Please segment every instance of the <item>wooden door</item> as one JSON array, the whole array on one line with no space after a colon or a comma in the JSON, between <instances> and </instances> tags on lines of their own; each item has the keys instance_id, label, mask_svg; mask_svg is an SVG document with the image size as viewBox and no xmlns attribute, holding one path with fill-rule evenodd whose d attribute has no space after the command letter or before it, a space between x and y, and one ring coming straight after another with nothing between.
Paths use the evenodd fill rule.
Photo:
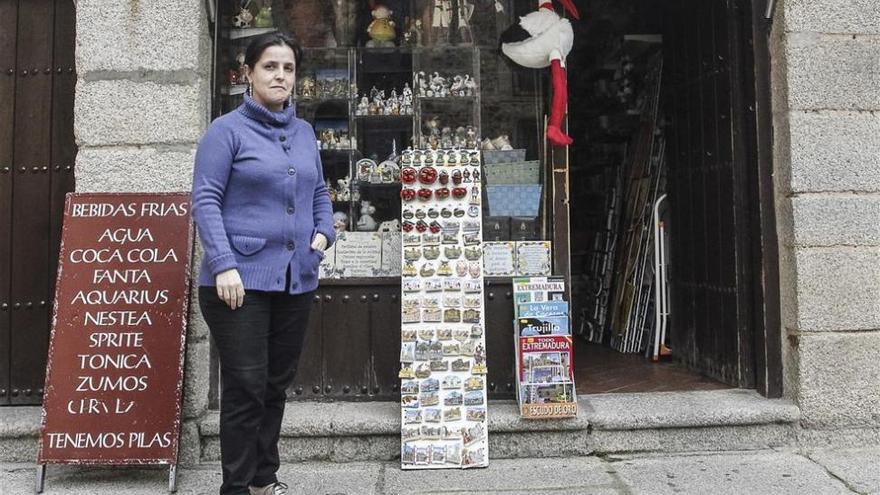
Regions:
<instances>
[{"instance_id":1,"label":"wooden door","mask_svg":"<svg viewBox=\"0 0 880 495\"><path fill-rule=\"evenodd\" d=\"M754 65L748 49L751 43L752 10L748 0L675 0L670 3L664 39L666 70L664 77L668 115L671 119L668 189L671 211L670 234L671 245L670 290L672 302L671 339L674 354L699 371L731 385L749 388L756 387L755 346L756 329L753 256L751 238L761 232L750 217L757 200L753 193L757 166L753 142L755 130Z\"/></svg>"},{"instance_id":2,"label":"wooden door","mask_svg":"<svg viewBox=\"0 0 880 495\"><path fill-rule=\"evenodd\" d=\"M64 194L73 190L73 167L76 150L73 133L73 101L76 76L74 68L75 16L73 0L0 0L0 101L5 102L0 107L0 404L40 404L43 388L52 302L59 246Z\"/></svg>"}]
</instances>

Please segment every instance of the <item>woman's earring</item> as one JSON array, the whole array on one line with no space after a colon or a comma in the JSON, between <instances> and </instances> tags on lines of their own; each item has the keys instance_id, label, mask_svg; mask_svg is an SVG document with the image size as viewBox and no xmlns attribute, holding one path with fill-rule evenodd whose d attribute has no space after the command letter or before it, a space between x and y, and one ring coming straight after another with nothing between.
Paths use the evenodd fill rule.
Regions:
<instances>
[{"instance_id":1,"label":"woman's earring","mask_svg":"<svg viewBox=\"0 0 880 495\"><path fill-rule=\"evenodd\" d=\"M246 93L248 96L252 96L252 85L249 81L246 91Z\"/></svg>"},{"instance_id":2,"label":"woman's earring","mask_svg":"<svg viewBox=\"0 0 880 495\"><path fill-rule=\"evenodd\" d=\"M291 107L294 105L294 93L292 90L288 98L288 102Z\"/></svg>"}]
</instances>

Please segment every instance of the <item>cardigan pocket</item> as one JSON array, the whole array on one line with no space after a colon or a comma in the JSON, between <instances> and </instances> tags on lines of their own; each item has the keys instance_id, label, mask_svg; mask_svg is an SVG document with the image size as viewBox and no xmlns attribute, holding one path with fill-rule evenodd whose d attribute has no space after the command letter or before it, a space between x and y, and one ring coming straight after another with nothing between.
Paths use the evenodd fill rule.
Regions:
<instances>
[{"instance_id":1,"label":"cardigan pocket","mask_svg":"<svg viewBox=\"0 0 880 495\"><path fill-rule=\"evenodd\" d=\"M247 256L255 254L265 246L267 239L255 237L233 234L230 237L231 244L240 254Z\"/></svg>"}]
</instances>

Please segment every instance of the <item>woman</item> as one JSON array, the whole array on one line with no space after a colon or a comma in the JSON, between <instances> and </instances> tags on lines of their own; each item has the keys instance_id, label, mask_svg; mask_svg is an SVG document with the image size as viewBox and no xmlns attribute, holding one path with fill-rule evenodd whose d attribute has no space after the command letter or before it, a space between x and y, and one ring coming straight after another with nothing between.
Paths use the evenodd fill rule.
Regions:
<instances>
[{"instance_id":1,"label":"woman","mask_svg":"<svg viewBox=\"0 0 880 495\"><path fill-rule=\"evenodd\" d=\"M291 37L276 32L255 38L246 49L245 60L249 88L241 107L213 121L198 146L193 177L193 213L205 253L199 278L200 307L219 352L221 368L221 405L220 428L223 481L220 494L287 494L286 486L275 478L280 463L277 446L288 387L295 374L307 324L312 294L318 283L318 267L324 251L335 239L331 209L313 127L296 116L290 100L303 51Z\"/></svg>"}]
</instances>

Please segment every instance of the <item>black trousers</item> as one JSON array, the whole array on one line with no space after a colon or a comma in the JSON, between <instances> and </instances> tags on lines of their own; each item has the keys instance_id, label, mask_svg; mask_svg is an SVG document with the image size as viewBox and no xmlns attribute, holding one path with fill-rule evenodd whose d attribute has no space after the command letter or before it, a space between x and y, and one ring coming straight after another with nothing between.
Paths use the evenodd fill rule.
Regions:
<instances>
[{"instance_id":1,"label":"black trousers","mask_svg":"<svg viewBox=\"0 0 880 495\"><path fill-rule=\"evenodd\" d=\"M220 434L223 483L220 489L220 494L248 494L248 486L264 486L277 482L276 473L280 464L278 442L286 398L286 389L294 378L301 353L311 305L312 292L293 296L283 292L246 291L243 306L233 311L218 296L214 287L199 287L200 308L219 352L221 368L221 397Z\"/></svg>"}]
</instances>

